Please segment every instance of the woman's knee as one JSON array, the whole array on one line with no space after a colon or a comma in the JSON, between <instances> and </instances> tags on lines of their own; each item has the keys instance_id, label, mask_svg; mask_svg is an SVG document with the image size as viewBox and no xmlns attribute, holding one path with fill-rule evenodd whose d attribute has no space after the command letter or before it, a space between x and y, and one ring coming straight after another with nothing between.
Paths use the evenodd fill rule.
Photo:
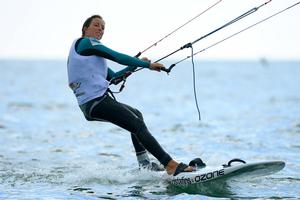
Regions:
<instances>
[{"instance_id":1,"label":"woman's knee","mask_svg":"<svg viewBox=\"0 0 300 200\"><path fill-rule=\"evenodd\" d=\"M139 118L142 120L143 120L143 116L141 112L137 109L135 109L134 112L138 117Z\"/></svg>"}]
</instances>

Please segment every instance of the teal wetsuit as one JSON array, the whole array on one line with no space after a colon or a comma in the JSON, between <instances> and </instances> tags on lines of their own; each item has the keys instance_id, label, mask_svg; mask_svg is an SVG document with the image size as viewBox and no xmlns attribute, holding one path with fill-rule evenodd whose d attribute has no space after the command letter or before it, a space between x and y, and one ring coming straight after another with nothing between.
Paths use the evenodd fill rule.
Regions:
<instances>
[{"instance_id":1,"label":"teal wetsuit","mask_svg":"<svg viewBox=\"0 0 300 200\"><path fill-rule=\"evenodd\" d=\"M91 40L88 38L81 38L76 42L75 47L77 53L84 56L96 55L124 65L128 65L129 66L115 73L112 69L108 68L107 80L110 80L114 78L123 76L126 72L132 72L138 67L150 68L149 67L149 62L146 62L141 60L137 58L134 58L125 54L120 53L109 48L100 43L99 41L95 40Z\"/></svg>"}]
</instances>

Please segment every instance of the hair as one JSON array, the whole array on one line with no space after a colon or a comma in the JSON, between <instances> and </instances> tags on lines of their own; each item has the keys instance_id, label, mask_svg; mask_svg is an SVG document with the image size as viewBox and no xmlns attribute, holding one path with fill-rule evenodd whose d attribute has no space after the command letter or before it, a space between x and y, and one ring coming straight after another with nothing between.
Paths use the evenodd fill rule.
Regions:
<instances>
[{"instance_id":1,"label":"hair","mask_svg":"<svg viewBox=\"0 0 300 200\"><path fill-rule=\"evenodd\" d=\"M83 37L85 33L84 28L85 28L89 27L93 19L97 18L104 19L99 15L92 15L92 16L86 19L82 27L82 35Z\"/></svg>"}]
</instances>

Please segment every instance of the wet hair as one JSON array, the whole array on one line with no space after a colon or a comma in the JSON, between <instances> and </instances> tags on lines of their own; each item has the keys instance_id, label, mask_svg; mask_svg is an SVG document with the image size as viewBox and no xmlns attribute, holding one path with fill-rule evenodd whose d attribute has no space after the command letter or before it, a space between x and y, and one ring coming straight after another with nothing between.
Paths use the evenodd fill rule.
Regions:
<instances>
[{"instance_id":1,"label":"wet hair","mask_svg":"<svg viewBox=\"0 0 300 200\"><path fill-rule=\"evenodd\" d=\"M90 25L93 19L97 18L104 19L99 15L92 15L92 16L86 19L82 27L82 35L83 37L85 33L84 28L88 28Z\"/></svg>"}]
</instances>

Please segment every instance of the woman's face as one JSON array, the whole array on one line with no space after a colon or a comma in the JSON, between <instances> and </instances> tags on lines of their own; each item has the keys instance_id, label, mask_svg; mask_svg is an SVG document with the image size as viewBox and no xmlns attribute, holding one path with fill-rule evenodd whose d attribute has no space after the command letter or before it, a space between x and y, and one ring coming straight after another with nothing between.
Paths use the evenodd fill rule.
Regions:
<instances>
[{"instance_id":1,"label":"woman's face","mask_svg":"<svg viewBox=\"0 0 300 200\"><path fill-rule=\"evenodd\" d=\"M94 18L89 26L90 27L85 27L84 32L85 33L84 36L87 37L93 37L99 40L102 38L103 34L104 34L105 24L104 20L99 18Z\"/></svg>"}]
</instances>

